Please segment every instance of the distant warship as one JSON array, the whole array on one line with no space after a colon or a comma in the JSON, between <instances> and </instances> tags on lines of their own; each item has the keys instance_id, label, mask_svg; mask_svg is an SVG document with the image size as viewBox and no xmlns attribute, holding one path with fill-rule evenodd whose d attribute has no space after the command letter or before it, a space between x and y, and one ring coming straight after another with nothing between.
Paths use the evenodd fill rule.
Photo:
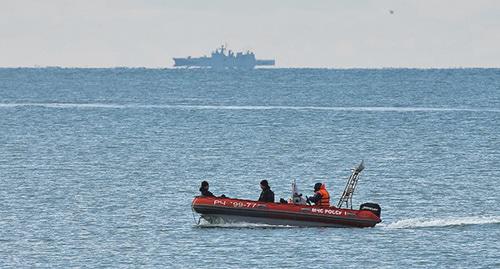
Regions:
<instances>
[{"instance_id":1,"label":"distant warship","mask_svg":"<svg viewBox=\"0 0 500 269\"><path fill-rule=\"evenodd\" d=\"M185 68L194 67L206 68L221 69L252 69L256 66L271 66L275 65L275 60L258 60L253 52L247 51L246 53L240 52L235 53L229 49L226 54L227 47L221 45L221 47L212 52L210 57L205 56L196 58L189 56L186 58L173 58L174 62L174 67L187 67Z\"/></svg>"}]
</instances>

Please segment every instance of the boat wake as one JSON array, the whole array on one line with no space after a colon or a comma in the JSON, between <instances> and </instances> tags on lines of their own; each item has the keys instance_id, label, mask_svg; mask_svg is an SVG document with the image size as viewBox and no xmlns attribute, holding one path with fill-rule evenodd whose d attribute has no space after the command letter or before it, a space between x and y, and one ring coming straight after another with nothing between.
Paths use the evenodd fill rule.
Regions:
<instances>
[{"instance_id":1,"label":"boat wake","mask_svg":"<svg viewBox=\"0 0 500 269\"><path fill-rule=\"evenodd\" d=\"M488 216L484 217L476 216L474 217L463 217L441 218L415 218L405 219L386 224L379 224L380 228L391 229L404 229L427 228L474 225L495 224L500 224L500 216ZM296 228L295 226L263 224L239 222L237 223L210 223L202 219L201 222L195 226L202 228Z\"/></svg>"},{"instance_id":2,"label":"boat wake","mask_svg":"<svg viewBox=\"0 0 500 269\"><path fill-rule=\"evenodd\" d=\"M463 217L441 218L417 218L405 219L397 221L384 225L380 225L381 227L391 229L423 228L438 227L458 226L471 225L494 224L500 224L500 216L487 216L483 217L477 216L471 217Z\"/></svg>"}]
</instances>

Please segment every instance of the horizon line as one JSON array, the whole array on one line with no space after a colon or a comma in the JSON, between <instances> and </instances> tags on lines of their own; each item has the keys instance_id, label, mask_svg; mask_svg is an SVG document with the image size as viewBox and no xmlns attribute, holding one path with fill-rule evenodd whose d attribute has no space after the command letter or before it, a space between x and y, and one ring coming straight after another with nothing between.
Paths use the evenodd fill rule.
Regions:
<instances>
[{"instance_id":1,"label":"horizon line","mask_svg":"<svg viewBox=\"0 0 500 269\"><path fill-rule=\"evenodd\" d=\"M452 67L454 66L446 67L373 67L306 67L308 66L300 67L259 67L251 69L224 69L202 68L189 68L167 67L159 67L137 66L49 66L39 66L36 65L32 66L0 66L0 69L140 69L163 70L167 69L170 70L196 70L231 71L265 70L280 69L312 69L335 70L373 70L396 69L430 70L441 70L448 69L446 70L455 69L457 70L462 69L500 69L500 66L495 67L481 66L470 66Z\"/></svg>"}]
</instances>

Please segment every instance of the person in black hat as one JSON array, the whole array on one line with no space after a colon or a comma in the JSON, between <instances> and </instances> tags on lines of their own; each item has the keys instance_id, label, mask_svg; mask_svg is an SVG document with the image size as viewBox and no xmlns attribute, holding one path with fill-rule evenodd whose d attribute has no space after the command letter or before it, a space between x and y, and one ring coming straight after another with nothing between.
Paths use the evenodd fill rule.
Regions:
<instances>
[{"instance_id":1,"label":"person in black hat","mask_svg":"<svg viewBox=\"0 0 500 269\"><path fill-rule=\"evenodd\" d=\"M200 191L202 196L207 196L214 197L213 192L212 194L209 190L209 183L207 181L203 181L201 184L201 186L199 190Z\"/></svg>"},{"instance_id":2,"label":"person in black hat","mask_svg":"<svg viewBox=\"0 0 500 269\"><path fill-rule=\"evenodd\" d=\"M260 182L260 186L262 190L258 201L263 202L274 202L274 192L271 190L267 180L263 180Z\"/></svg>"}]
</instances>

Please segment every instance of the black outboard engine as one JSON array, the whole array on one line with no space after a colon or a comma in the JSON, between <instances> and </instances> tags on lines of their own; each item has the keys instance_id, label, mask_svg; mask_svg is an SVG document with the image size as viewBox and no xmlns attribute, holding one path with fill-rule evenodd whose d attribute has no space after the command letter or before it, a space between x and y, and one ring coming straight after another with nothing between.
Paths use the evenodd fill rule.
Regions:
<instances>
[{"instance_id":1,"label":"black outboard engine","mask_svg":"<svg viewBox=\"0 0 500 269\"><path fill-rule=\"evenodd\" d=\"M377 216L380 218L381 211L381 207L378 204L374 203L364 203L360 205L360 210L367 210L372 212Z\"/></svg>"}]
</instances>

